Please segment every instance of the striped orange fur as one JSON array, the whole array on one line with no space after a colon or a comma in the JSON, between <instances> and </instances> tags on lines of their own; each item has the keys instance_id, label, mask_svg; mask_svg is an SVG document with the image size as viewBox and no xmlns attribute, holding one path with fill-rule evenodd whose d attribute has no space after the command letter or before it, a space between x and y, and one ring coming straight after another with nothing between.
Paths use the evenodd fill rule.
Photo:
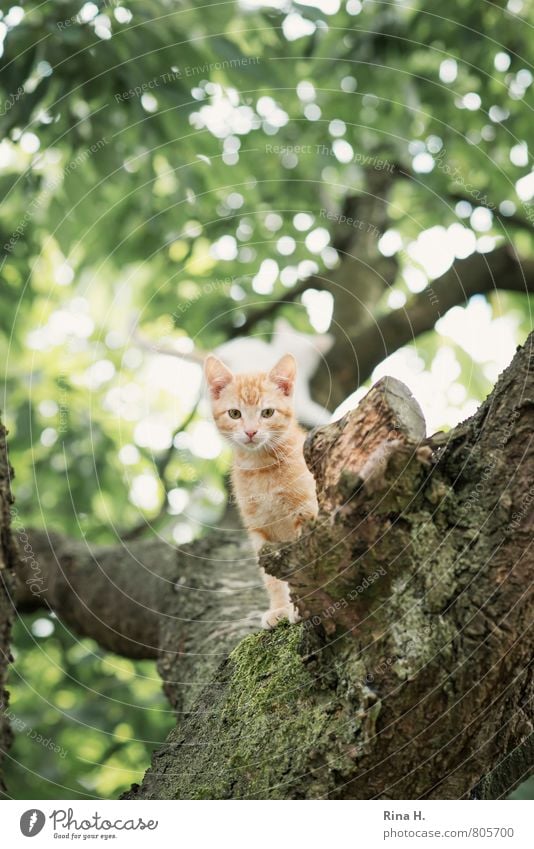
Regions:
<instances>
[{"instance_id":1,"label":"striped orange fur","mask_svg":"<svg viewBox=\"0 0 534 849\"><path fill-rule=\"evenodd\" d=\"M233 488L242 518L257 553L266 542L288 542L298 537L304 522L317 514L315 480L306 465L302 450L305 434L296 421L293 406L293 394L296 372L296 361L292 355L286 353L270 372L234 375L222 362L212 355L205 361L205 375L209 387L214 420L220 433L231 442L234 454L232 473ZM262 618L263 627L272 628L284 617L293 622L298 621L298 614L291 601L287 584L262 571L271 605Z\"/></svg>"}]
</instances>

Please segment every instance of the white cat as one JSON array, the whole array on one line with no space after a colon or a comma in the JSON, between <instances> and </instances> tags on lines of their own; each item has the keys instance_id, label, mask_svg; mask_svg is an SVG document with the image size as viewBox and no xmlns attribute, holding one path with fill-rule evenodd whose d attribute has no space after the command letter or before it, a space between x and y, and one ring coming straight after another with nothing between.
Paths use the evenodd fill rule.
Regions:
<instances>
[{"instance_id":1,"label":"white cat","mask_svg":"<svg viewBox=\"0 0 534 849\"><path fill-rule=\"evenodd\" d=\"M315 335L297 332L290 323L282 318L275 320L273 333L270 343L259 337L239 337L221 345L212 352L235 374L258 372L268 372L285 353L292 353L298 364L298 373L294 393L294 407L298 419L304 426L313 427L328 423L331 419L331 413L311 399L309 384L322 358L333 345L334 337L329 333ZM142 346L156 353L161 353L173 356L202 365L208 355L198 351L191 354L182 354L171 348L151 344L140 338L139 333L134 333L135 338Z\"/></svg>"}]
</instances>

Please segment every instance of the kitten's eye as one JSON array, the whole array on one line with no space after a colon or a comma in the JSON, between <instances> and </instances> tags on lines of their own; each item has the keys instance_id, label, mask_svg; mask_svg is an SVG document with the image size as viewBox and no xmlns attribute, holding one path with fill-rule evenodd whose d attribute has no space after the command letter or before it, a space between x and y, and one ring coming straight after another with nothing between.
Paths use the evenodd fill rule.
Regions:
<instances>
[{"instance_id":1,"label":"kitten's eye","mask_svg":"<svg viewBox=\"0 0 534 849\"><path fill-rule=\"evenodd\" d=\"M239 409L237 409L233 408L233 409L228 410L228 415L229 415L231 419L237 419L241 418L241 413Z\"/></svg>"},{"instance_id":2,"label":"kitten's eye","mask_svg":"<svg viewBox=\"0 0 534 849\"><path fill-rule=\"evenodd\" d=\"M272 417L275 411L274 408L266 408L261 411L261 416L265 418L269 418Z\"/></svg>"}]
</instances>

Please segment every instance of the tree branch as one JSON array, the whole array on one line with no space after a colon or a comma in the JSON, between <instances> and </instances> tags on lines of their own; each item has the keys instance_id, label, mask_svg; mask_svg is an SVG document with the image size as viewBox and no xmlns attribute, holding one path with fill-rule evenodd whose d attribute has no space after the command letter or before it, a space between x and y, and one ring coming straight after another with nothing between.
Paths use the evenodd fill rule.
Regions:
<instances>
[{"instance_id":1,"label":"tree branch","mask_svg":"<svg viewBox=\"0 0 534 849\"><path fill-rule=\"evenodd\" d=\"M453 431L444 444L423 438L421 411L400 383L387 378L372 389L358 408L336 423L312 432L306 446L307 461L317 478L320 515L295 543L262 551L262 566L270 573L286 580L306 622L251 636L239 644L219 669L211 685L200 692L194 708L157 753L140 787L134 787L126 798L464 798L516 748L524 752L533 731L532 616L532 500L527 496L534 476L534 333L475 416Z\"/></svg>"},{"instance_id":2,"label":"tree branch","mask_svg":"<svg viewBox=\"0 0 534 849\"><path fill-rule=\"evenodd\" d=\"M72 628L79 635L93 638L105 649L133 658L156 658L158 651L159 617L163 609L162 597L166 587L176 579L178 559L175 551L163 543L153 540L129 546L89 546L82 541L71 540L58 534L33 529L28 532L31 552L19 565L14 599L19 609L27 611L41 607L53 611L65 625Z\"/></svg>"},{"instance_id":3,"label":"tree branch","mask_svg":"<svg viewBox=\"0 0 534 849\"><path fill-rule=\"evenodd\" d=\"M509 215L505 215L499 212L495 206L484 202L480 199L475 200L471 197L460 192L453 191L448 193L448 197L455 202L464 201L468 202L472 206L481 206L491 211L495 219L506 229L511 226L517 228L523 229L532 234L534 228L531 222L527 219L515 213Z\"/></svg>"},{"instance_id":4,"label":"tree branch","mask_svg":"<svg viewBox=\"0 0 534 849\"><path fill-rule=\"evenodd\" d=\"M532 233L533 229L532 222L515 213L509 216L501 214L495 204L491 204L483 198L465 194L459 191L447 190L446 197L450 200L456 203L463 200L473 206L481 206L491 211L493 216L497 220L506 228L511 225L518 228L526 230ZM408 167L403 165L398 162L393 162L391 166L395 173L402 178L414 181L416 184L421 185L421 175L415 173ZM456 182L453 176L452 182Z\"/></svg>"},{"instance_id":5,"label":"tree branch","mask_svg":"<svg viewBox=\"0 0 534 849\"><path fill-rule=\"evenodd\" d=\"M324 279L317 275L313 275L300 282L286 292L283 298L276 299L268 301L264 306L255 310L249 312L244 322L238 326L232 326L228 328L228 339L245 336L260 323L273 317L285 304L294 302L303 292L310 288L320 289L324 288Z\"/></svg>"},{"instance_id":6,"label":"tree branch","mask_svg":"<svg viewBox=\"0 0 534 849\"><path fill-rule=\"evenodd\" d=\"M534 293L534 262L530 260L519 260L509 245L503 245L486 254L473 254L465 259L455 261L449 270L435 280L420 293L412 297L404 307L389 312L365 324L351 340L340 336L326 358L329 371L337 375L333 388L324 371L319 371L315 380L321 394L331 393L331 406L339 403L367 379L378 364L401 347L415 340L419 335L432 329L437 321L453 306L463 304L474 294L488 294L495 291L512 291L522 293Z\"/></svg>"},{"instance_id":7,"label":"tree branch","mask_svg":"<svg viewBox=\"0 0 534 849\"><path fill-rule=\"evenodd\" d=\"M29 611L41 607L53 611L61 621L78 635L92 638L103 648L127 657L157 659L167 696L177 711L186 709L197 693L196 676L203 681L208 680L222 659L245 636L256 629L265 603L264 592L256 564L244 532L220 528L205 538L177 549L158 538L114 546L96 546L37 530L28 531L30 552L18 563L15 601L20 611Z\"/></svg>"}]
</instances>

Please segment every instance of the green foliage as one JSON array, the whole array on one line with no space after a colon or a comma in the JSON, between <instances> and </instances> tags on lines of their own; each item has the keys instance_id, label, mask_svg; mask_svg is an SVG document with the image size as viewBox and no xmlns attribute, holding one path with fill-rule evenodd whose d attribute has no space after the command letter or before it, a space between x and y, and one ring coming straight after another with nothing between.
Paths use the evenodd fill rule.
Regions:
<instances>
[{"instance_id":1,"label":"green foliage","mask_svg":"<svg viewBox=\"0 0 534 849\"><path fill-rule=\"evenodd\" d=\"M153 664L149 662L135 662L101 651L93 641L77 639L54 618L38 614L19 619L14 633L15 661L10 677L11 700L8 709L15 738L9 770L10 793L15 798L115 798L141 777L153 751L174 724L172 713L161 689L161 682Z\"/></svg>"}]
</instances>

